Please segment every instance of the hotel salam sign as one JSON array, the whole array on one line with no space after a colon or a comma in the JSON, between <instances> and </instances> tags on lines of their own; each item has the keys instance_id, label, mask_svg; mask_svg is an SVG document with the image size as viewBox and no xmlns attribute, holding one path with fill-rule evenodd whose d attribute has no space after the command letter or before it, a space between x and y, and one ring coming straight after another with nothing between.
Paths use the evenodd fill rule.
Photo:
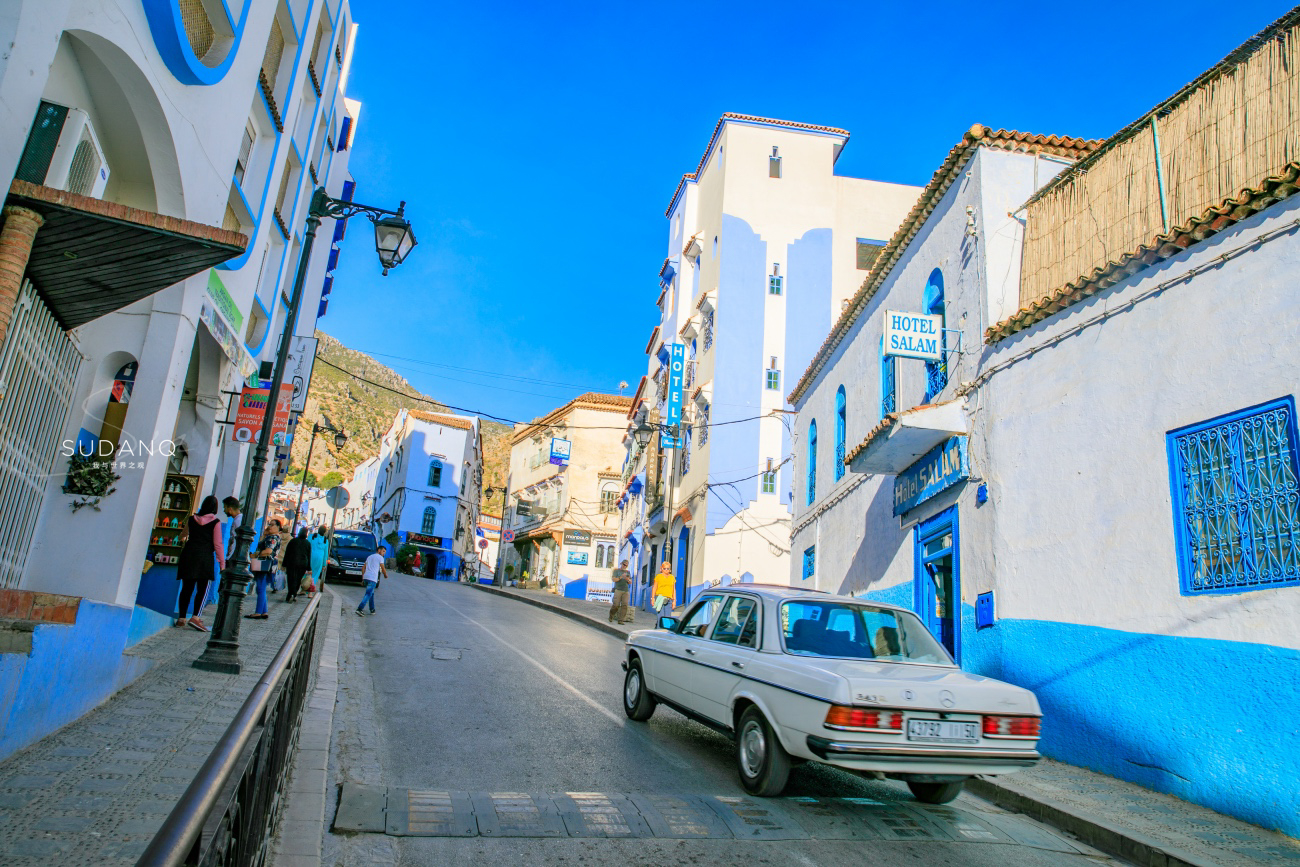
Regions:
<instances>
[{"instance_id":1,"label":"hotel salam sign","mask_svg":"<svg viewBox=\"0 0 1300 867\"><path fill-rule=\"evenodd\" d=\"M932 497L969 477L969 463L967 451L967 436L953 436L927 453L920 459L895 477L893 515L900 516Z\"/></svg>"},{"instance_id":2,"label":"hotel salam sign","mask_svg":"<svg viewBox=\"0 0 1300 867\"><path fill-rule=\"evenodd\" d=\"M895 311L885 311L883 355L919 359L933 362L941 361L943 356L943 316Z\"/></svg>"}]
</instances>

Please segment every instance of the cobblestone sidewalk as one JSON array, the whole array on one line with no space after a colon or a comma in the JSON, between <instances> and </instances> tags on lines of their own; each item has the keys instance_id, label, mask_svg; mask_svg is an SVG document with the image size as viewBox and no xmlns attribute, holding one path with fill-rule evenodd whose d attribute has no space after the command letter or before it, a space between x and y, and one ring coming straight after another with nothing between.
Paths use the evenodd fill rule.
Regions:
<instances>
[{"instance_id":1,"label":"cobblestone sidewalk","mask_svg":"<svg viewBox=\"0 0 1300 867\"><path fill-rule=\"evenodd\" d=\"M240 640L243 671L239 676L204 672L190 667L209 636L191 629L169 628L132 648L128 654L155 660L151 669L104 704L68 726L0 762L0 863L10 867L33 865L133 865L268 666L305 607L305 601L289 605L273 596L267 621L241 620ZM316 649L319 655L332 597L328 593L321 601ZM204 615L210 624L216 606L209 606Z\"/></svg>"},{"instance_id":2,"label":"cobblestone sidewalk","mask_svg":"<svg viewBox=\"0 0 1300 867\"><path fill-rule=\"evenodd\" d=\"M1004 777L974 779L967 789L1006 808L1017 810L1066 830L1087 843L1140 864L1201 867L1300 866L1300 842L1188 802L1092 771L1046 760L1037 767ZM653 627L653 615L637 608L633 625L608 624L609 605L562 597L544 591L476 585L481 590L518 599L615 635Z\"/></svg>"}]
</instances>

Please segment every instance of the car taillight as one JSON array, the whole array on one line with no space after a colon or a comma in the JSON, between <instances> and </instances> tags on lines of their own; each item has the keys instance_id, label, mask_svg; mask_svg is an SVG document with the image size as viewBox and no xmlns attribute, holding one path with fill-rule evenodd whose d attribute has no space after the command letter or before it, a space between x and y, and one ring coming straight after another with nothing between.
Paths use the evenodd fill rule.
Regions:
<instances>
[{"instance_id":1,"label":"car taillight","mask_svg":"<svg viewBox=\"0 0 1300 867\"><path fill-rule=\"evenodd\" d=\"M1005 716L984 715L983 720L983 735L991 737L1037 739L1040 735L1040 725L1041 721L1039 717Z\"/></svg>"},{"instance_id":2,"label":"car taillight","mask_svg":"<svg viewBox=\"0 0 1300 867\"><path fill-rule=\"evenodd\" d=\"M832 706L828 712L825 722L826 726L835 728L888 731L901 731L903 726L903 711L841 706Z\"/></svg>"}]
</instances>

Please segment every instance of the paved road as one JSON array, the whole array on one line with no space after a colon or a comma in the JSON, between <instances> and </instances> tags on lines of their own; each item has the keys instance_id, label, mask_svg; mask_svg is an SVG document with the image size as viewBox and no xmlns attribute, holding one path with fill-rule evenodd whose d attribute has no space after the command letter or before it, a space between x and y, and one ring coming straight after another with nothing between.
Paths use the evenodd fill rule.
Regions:
<instances>
[{"instance_id":1,"label":"paved road","mask_svg":"<svg viewBox=\"0 0 1300 867\"><path fill-rule=\"evenodd\" d=\"M455 584L394 575L378 589L378 615L361 618L352 613L360 589L335 588L345 598L339 693L330 781L390 790L537 793L591 792L648 795L741 796L730 740L661 707L646 725L628 721L621 710L620 640L542 610ZM511 839L393 836L377 833L326 833L324 864L552 865L621 864L816 865L863 864L961 865L965 867L1117 863L1025 819L1010 817L978 799L962 796L956 816L983 817L1020 830L1015 839L1039 838L1037 846L1006 842L956 842L937 832L927 843L909 839L743 841L732 839ZM889 805L914 804L902 783L868 781L811 763L794 771L785 798L863 798Z\"/></svg>"}]
</instances>

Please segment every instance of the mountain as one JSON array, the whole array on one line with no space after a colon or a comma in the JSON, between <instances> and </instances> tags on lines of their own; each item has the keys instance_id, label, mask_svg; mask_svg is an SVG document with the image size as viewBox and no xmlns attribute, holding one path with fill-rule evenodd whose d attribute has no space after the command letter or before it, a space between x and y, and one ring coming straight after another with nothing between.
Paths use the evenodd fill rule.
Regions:
<instances>
[{"instance_id":1,"label":"mountain","mask_svg":"<svg viewBox=\"0 0 1300 867\"><path fill-rule=\"evenodd\" d=\"M357 465L378 453L380 441L401 408L449 412L446 406L421 393L394 371L361 352L349 349L327 334L317 331L319 346L305 409L291 448L291 465L294 471L302 467L307 454L313 424L326 424L344 431L348 438L343 450L336 449L331 433L317 435L312 452L310 470L319 480L334 470L347 479ZM510 425L481 420L484 454L484 487L503 488L508 470ZM483 498L482 511L500 515L501 494Z\"/></svg>"}]
</instances>

